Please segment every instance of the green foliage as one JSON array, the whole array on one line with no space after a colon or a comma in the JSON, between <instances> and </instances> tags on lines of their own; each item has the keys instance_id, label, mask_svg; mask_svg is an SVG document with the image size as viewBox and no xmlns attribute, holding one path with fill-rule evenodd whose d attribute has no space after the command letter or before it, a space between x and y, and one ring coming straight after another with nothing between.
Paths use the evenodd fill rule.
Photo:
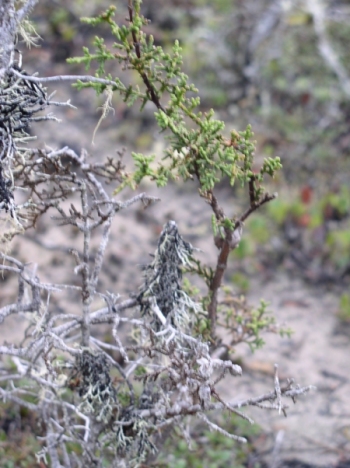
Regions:
<instances>
[{"instance_id":1,"label":"green foliage","mask_svg":"<svg viewBox=\"0 0 350 468\"><path fill-rule=\"evenodd\" d=\"M49 23L54 33L60 35L64 41L70 41L74 38L77 33L76 28L73 26L71 21L69 21L71 12L65 8L61 7L56 9L50 14L49 19Z\"/></svg>"},{"instance_id":2,"label":"green foliage","mask_svg":"<svg viewBox=\"0 0 350 468\"><path fill-rule=\"evenodd\" d=\"M341 295L339 303L339 309L338 316L341 321L349 323L350 321L350 295L345 293Z\"/></svg>"},{"instance_id":3,"label":"green foliage","mask_svg":"<svg viewBox=\"0 0 350 468\"><path fill-rule=\"evenodd\" d=\"M120 26L113 20L115 7L111 7L96 18L84 18L84 22L93 26L104 23L109 26L111 32L115 39L112 49L107 47L103 39L96 36L93 45L95 49L93 53L85 46L83 56L70 59L70 63L83 63L88 70L93 63L97 63L96 77L102 77L112 81L112 90L117 91L129 106L139 101L141 111L150 100L157 108L155 118L160 129L166 132L170 143L165 153L163 161L154 168L154 156L146 157L136 153L133 156L137 171L126 175L123 182L117 191L128 185L134 188L146 177L154 181L159 186L165 186L169 179L198 180L201 195L208 199L212 190L223 177L228 177L232 186L237 179L243 185L253 178L257 201L264 192L262 185L265 175L273 176L281 167L279 158L266 158L259 172L253 172L252 168L255 146L252 140L253 134L249 125L243 132L231 131L229 139L225 138L225 123L216 119L213 109L206 112L198 110L200 103L196 87L188 81L188 77L182 70L182 49L176 40L171 53L165 52L162 47L154 45L154 38L141 30L148 22L140 13L140 1L136 1L128 24ZM108 61L118 61L124 69L135 70L144 83L143 90L137 85L126 85L117 77L105 76L105 66ZM79 81L76 86L80 89L91 86L99 95L106 89L107 84Z\"/></svg>"},{"instance_id":4,"label":"green foliage","mask_svg":"<svg viewBox=\"0 0 350 468\"><path fill-rule=\"evenodd\" d=\"M238 288L239 292L243 293L244 294L248 292L250 288L250 282L248 278L245 274L239 272L235 272L232 276L232 283Z\"/></svg>"},{"instance_id":5,"label":"green foliage","mask_svg":"<svg viewBox=\"0 0 350 468\"><path fill-rule=\"evenodd\" d=\"M231 416L221 423L223 428L227 431L244 437L248 440L248 444L243 445L228 438L218 432L200 431L199 428L194 436L194 443L190 449L185 440L169 438L166 445L164 452L170 455L159 457L159 462L156 464L157 468L185 468L189 466L195 468L224 468L228 466L233 466L236 468L244 468L248 455L253 452L253 440L262 432L258 426L236 416ZM254 468L258 468L257 464Z\"/></svg>"},{"instance_id":6,"label":"green foliage","mask_svg":"<svg viewBox=\"0 0 350 468\"><path fill-rule=\"evenodd\" d=\"M247 343L253 352L258 349L264 346L265 342L261 335L266 332L277 333L282 337L286 336L290 337L292 333L291 329L278 326L274 317L268 309L268 303L262 300L257 308L253 308L248 305L244 296L238 297L232 293L229 287L224 287L226 295L220 309L220 319L218 323L219 326L229 331L231 340L230 345L232 346L231 351L239 343Z\"/></svg>"},{"instance_id":7,"label":"green foliage","mask_svg":"<svg viewBox=\"0 0 350 468\"><path fill-rule=\"evenodd\" d=\"M250 314L250 319L248 322L243 315L236 316L237 323L241 325L247 329L247 333L250 335L248 343L250 347L253 351L262 347L265 343L261 336L261 332L275 325L275 318L268 312L267 308L268 304L263 300L261 300L260 304L257 308L252 310ZM280 329L279 332L281 336L286 336L290 337L291 333L292 333L290 329Z\"/></svg>"},{"instance_id":8,"label":"green foliage","mask_svg":"<svg viewBox=\"0 0 350 468\"><path fill-rule=\"evenodd\" d=\"M299 198L290 201L284 200L276 200L276 202L268 205L267 216L266 223L270 217L271 222L272 220L271 230L281 227L285 224L287 220L291 220L299 229L302 228L305 233L312 233L316 228L326 225L331 219L333 222L332 229L328 231L323 249L323 255L327 256L335 266L340 267L346 266L350 260L350 240L349 221L348 219L350 211L350 192L347 186L343 185L335 191L329 192L320 197L312 196L309 201L303 200L302 194ZM259 223L259 213L254 219L250 220L248 226L250 234L255 233L251 226ZM264 238L263 229L261 238L262 242ZM340 223L335 228L334 223ZM257 236L253 235L256 241Z\"/></svg>"},{"instance_id":9,"label":"green foliage","mask_svg":"<svg viewBox=\"0 0 350 468\"><path fill-rule=\"evenodd\" d=\"M259 243L264 244L270 239L271 234L269 222L267 218L265 213L262 215L257 212L256 216L248 221L249 225L249 231L251 234ZM278 201L276 199L276 204Z\"/></svg>"},{"instance_id":10,"label":"green foliage","mask_svg":"<svg viewBox=\"0 0 350 468\"><path fill-rule=\"evenodd\" d=\"M236 249L234 250L232 255L237 259L242 260L247 257L252 256L255 252L255 242L252 242L250 238L249 239L247 234L241 241Z\"/></svg>"},{"instance_id":11,"label":"green foliage","mask_svg":"<svg viewBox=\"0 0 350 468\"><path fill-rule=\"evenodd\" d=\"M38 431L36 416L25 408L20 410L9 403L2 403L0 407L0 423L1 427L9 426L7 431L0 429L0 456L2 468L31 468L37 465L35 454L42 448L35 435Z\"/></svg>"},{"instance_id":12,"label":"green foliage","mask_svg":"<svg viewBox=\"0 0 350 468\"><path fill-rule=\"evenodd\" d=\"M330 255L332 260L337 266L342 267L347 267L350 257L350 233L349 229L339 229L341 230L336 230L329 233L326 240L326 244L330 249Z\"/></svg>"},{"instance_id":13,"label":"green foliage","mask_svg":"<svg viewBox=\"0 0 350 468\"><path fill-rule=\"evenodd\" d=\"M321 202L321 206L323 209L327 208L327 205L334 209L340 217L345 216L350 213L350 190L348 186L342 185L337 192L330 192L323 198Z\"/></svg>"},{"instance_id":14,"label":"green foliage","mask_svg":"<svg viewBox=\"0 0 350 468\"><path fill-rule=\"evenodd\" d=\"M124 171L119 185L115 190L116 194L128 186L135 190L144 179L150 180L160 187L166 186L169 180L183 181L192 180L197 183L199 193L213 209L212 228L223 257L215 270L190 257L193 250L185 243L187 254L177 250L186 261L182 267L177 266L173 279L180 278L180 269L193 273L203 279L209 292L200 299L201 307L193 321L193 334L215 344L215 333L212 328L213 322L232 332L232 346L245 341L253 351L265 344L260 334L267 331L289 334L289 330L279 330L267 309L267 305L264 301L255 309L248 307L243 297L217 303L216 298L230 251L240 244L240 249L244 248L244 239L235 243L234 235L238 234L243 222L260 206L275 197L266 193L264 184L267 177L273 177L282 167L279 157L266 157L259 169L254 161L255 149L254 135L249 124L244 131L226 130L224 122L216 118L214 110L202 111L196 88L182 70L183 56L179 41L175 41L170 52L154 44L154 38L143 31L148 22L140 13L141 0L129 5L129 17L126 24L118 25L114 20L115 7L111 7L99 16L92 18L84 18L84 22L92 26L107 26L115 42L110 46L98 35L93 40L93 52L87 47L83 47L83 56L70 59L70 63L84 64L87 70L94 69L96 79L78 81L75 86L79 89L92 88L99 95L105 91L117 93L129 107L139 103L141 112L149 102L155 106L155 120L161 132L165 133L168 143L162 159L158 161L155 155L144 155L138 152L133 152L134 170L128 173ZM244 188L249 202L248 209L240 216L226 216L213 193L224 177L231 185L238 184ZM232 459L232 441L219 434L206 433L205 437L211 444L205 444L203 457L208 461L207 467L226 466ZM185 450L182 443L170 450L176 454L170 466L197 466L198 457ZM137 82L123 82L120 77L107 74L106 70L109 62L118 62L123 70L133 71ZM145 298L167 289L160 284L158 263L153 269L156 276L151 276L143 293ZM188 281L184 281L182 292L192 298L199 295L199 291ZM118 392L118 399L124 409L129 402ZM145 378L143 369L138 369L137 377L141 380ZM159 257L168 250L162 246L159 250ZM167 302L173 307L178 305L172 300ZM154 262L158 262L156 254Z\"/></svg>"},{"instance_id":15,"label":"green foliage","mask_svg":"<svg viewBox=\"0 0 350 468\"><path fill-rule=\"evenodd\" d=\"M149 101L156 107L155 118L160 130L165 133L169 143L162 160L156 163L155 155L147 156L137 152L132 153L135 168L133 172L123 174L123 178L115 193L119 192L128 186L134 189L146 178L152 181L159 187L165 186L169 180L192 180L197 181L200 194L213 208L212 225L214 236L219 236L223 241L237 226L237 217L227 217L215 201L214 192L215 187L223 178L227 178L232 187L237 182L242 186L249 184L250 207L252 211L273 197L266 199L267 195L263 186L266 176L273 177L282 167L279 157L266 157L259 170L254 163L255 143L250 125L243 131L232 130L227 132L224 122L216 118L214 110L203 112L200 108L200 100L197 89L182 70L183 56L179 41L175 41L170 51L166 51L160 46L155 46L153 36L145 34L143 28L149 23L140 13L141 1L136 1L130 10L127 24L118 25L114 20L115 7L111 6L105 12L94 18L83 18L84 22L94 27L104 25L108 27L115 41L111 47L106 45L103 39L97 36L93 40L94 52L85 46L83 50L83 56L70 59L69 63L83 63L87 69L95 67L95 75L100 81L78 81L76 88L93 88L99 95L107 89L117 92L129 107L139 102L141 112ZM254 348L260 347L263 342L260 336L261 331L270 327L273 323L265 319L266 311L259 308L257 313L252 313L246 323L247 334L250 338L249 343ZM139 83L126 84L117 76L106 75L106 64L111 61L120 63L122 70L133 70L139 78ZM191 265L186 265L186 270L202 278L211 291L216 272L192 258ZM210 322L207 317L200 314L194 330L210 340ZM236 251L236 255L241 258L253 252L246 240L242 239ZM201 299L203 310L210 308L211 293ZM268 236L265 229L264 239Z\"/></svg>"}]
</instances>

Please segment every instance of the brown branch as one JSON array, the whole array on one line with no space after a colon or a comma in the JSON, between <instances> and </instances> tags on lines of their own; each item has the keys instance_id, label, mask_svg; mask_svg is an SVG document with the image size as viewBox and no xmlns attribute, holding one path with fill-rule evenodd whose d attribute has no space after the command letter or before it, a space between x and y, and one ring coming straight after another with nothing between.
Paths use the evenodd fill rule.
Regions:
<instances>
[{"instance_id":1,"label":"brown branch","mask_svg":"<svg viewBox=\"0 0 350 468\"><path fill-rule=\"evenodd\" d=\"M225 237L223 240L221 250L219 254L213 278L210 285L211 299L208 309L208 317L210 321L211 335L212 338L215 339L215 333L217 317L218 293L221 285L223 276L227 266L228 257L231 250L230 246L232 239L232 231L226 228L225 233Z\"/></svg>"},{"instance_id":2,"label":"brown branch","mask_svg":"<svg viewBox=\"0 0 350 468\"><path fill-rule=\"evenodd\" d=\"M155 89L145 72L141 70L138 70L143 81L146 87L152 101L158 109L165 113L166 113L165 109L161 104L159 98ZM136 54L139 59L141 59L141 50L139 42L135 31L132 31L132 36ZM133 23L133 14L134 8L133 10L132 0L129 0L128 3L129 19L130 23Z\"/></svg>"},{"instance_id":3,"label":"brown branch","mask_svg":"<svg viewBox=\"0 0 350 468\"><path fill-rule=\"evenodd\" d=\"M234 236L235 231L242 229L243 222L255 211L268 202L276 198L277 194L269 195L267 192L260 201L256 201L254 193L253 179L250 179L249 186L250 206L236 221L233 231L227 228L225 230L225 237L215 244L220 248L220 253L217 262L213 277L210 286L211 298L208 310L208 317L210 321L211 335L212 339L215 340L215 334L217 318L218 294L227 265L230 252L232 250L238 245L241 233L237 232L238 236ZM218 220L218 213L223 214L222 210L219 211L217 201L212 193L212 203L210 200L209 202Z\"/></svg>"},{"instance_id":4,"label":"brown branch","mask_svg":"<svg viewBox=\"0 0 350 468\"><path fill-rule=\"evenodd\" d=\"M255 178L253 175L249 180L248 187L249 185L249 190L250 204L251 206L255 206L256 205L255 188L254 184Z\"/></svg>"},{"instance_id":5,"label":"brown branch","mask_svg":"<svg viewBox=\"0 0 350 468\"><path fill-rule=\"evenodd\" d=\"M213 211L217 220L217 221L221 221L225 218L224 212L222 208L219 204L217 199L212 190L210 190L204 195L206 196L203 195L212 208ZM197 174L196 174L198 178L199 180L199 175Z\"/></svg>"},{"instance_id":6,"label":"brown branch","mask_svg":"<svg viewBox=\"0 0 350 468\"><path fill-rule=\"evenodd\" d=\"M252 213L258 209L263 205L268 202L272 201L273 199L277 198L277 193L275 193L271 195L267 193L265 193L263 197L259 202L255 202L255 204L250 206L240 217L236 222L235 227L235 229L247 219Z\"/></svg>"}]
</instances>

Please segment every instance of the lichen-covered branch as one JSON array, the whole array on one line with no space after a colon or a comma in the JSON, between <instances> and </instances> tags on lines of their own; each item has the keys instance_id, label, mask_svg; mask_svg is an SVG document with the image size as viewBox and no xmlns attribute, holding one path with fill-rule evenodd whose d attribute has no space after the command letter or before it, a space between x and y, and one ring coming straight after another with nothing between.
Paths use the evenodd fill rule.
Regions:
<instances>
[{"instance_id":1,"label":"lichen-covered branch","mask_svg":"<svg viewBox=\"0 0 350 468\"><path fill-rule=\"evenodd\" d=\"M182 71L182 57L179 42L175 43L171 54L166 53L141 29L147 22L140 12L140 1L127 1L128 18L125 25L119 26L113 21L114 6L98 17L84 20L91 25L107 23L116 41L112 55L101 38L95 37L96 55L84 48L84 56L72 60L89 66L94 59L100 64L95 76L60 76L44 78L28 76L22 67L21 55L14 59L14 43L17 27L37 1L31 0L16 6L14 0L0 0L0 209L17 227L3 234L2 240L8 244L13 237L35 228L42 217L59 231L74 230L78 240L75 246L58 246L30 237L39 247L57 250L65 259L67 281L43 281L39 261L31 265L6 252L0 252L0 271L3 277L16 279L15 287L0 309L0 326L16 314L28 325L21 341L0 346L0 355L4 356L0 382L11 384L0 387L0 397L30 410L44 422L41 436L42 448L37 455L39 464L49 456L52 467L135 467L155 456L170 428L179 428L190 439L190 421L198 418L210 429L244 443L244 438L230 433L213 420L212 411L228 411L252 423L251 418L240 411L240 407L255 406L285 413L286 401L308 392L312 388L280 383L276 366L272 391L257 397L232 402L223 400L217 385L225 379L228 383L242 374L242 369L230 359L212 356L217 335L218 299L230 253L240 242L244 220L276 195L267 194L262 185L265 175L273 176L280 167L279 158L266 158L258 172L253 171L254 147L250 126L243 132L232 131L228 140L224 135L224 123L215 119L213 110L205 113L198 110L199 98L193 96L196 90ZM50 115L37 114L49 106L63 104L52 101L44 86L54 81L69 81L74 79L78 88L93 87L99 94L107 89L118 92L129 106L138 100L142 108L149 100L157 107L156 118L159 128L170 135L170 144L165 154L168 163L153 167L153 157L134 153L135 170L128 171L123 163L123 151L112 157L95 159L84 150L79 154L66 146L60 149L24 148L31 124L55 118ZM119 193L128 186L135 190L145 177L162 187L170 179L195 180L201 196L212 209L216 245L219 251L215 268L203 267L195 258L195 248L181 236L176 221L168 221L161 232L151 262L135 275L135 292L128 298L121 297L122 291L107 291L101 279L112 226L118 219L118 213L140 203L145 207L160 200L145 193L119 198ZM248 188L246 210L241 214L224 212L215 189L222 177L228 177L232 186L236 179ZM137 71L144 89L125 84L117 77L105 76L104 64L108 60L117 60L124 69ZM206 296L188 292L182 280L186 268L204 276L209 290ZM253 320L242 320L240 340L259 339L247 331ZM265 312L262 306L254 322L256 336L262 325L259 320ZM108 343L101 334L101 324L111 331ZM22 204L15 204L15 190L23 190ZM203 317L210 330L202 327Z\"/></svg>"}]
</instances>

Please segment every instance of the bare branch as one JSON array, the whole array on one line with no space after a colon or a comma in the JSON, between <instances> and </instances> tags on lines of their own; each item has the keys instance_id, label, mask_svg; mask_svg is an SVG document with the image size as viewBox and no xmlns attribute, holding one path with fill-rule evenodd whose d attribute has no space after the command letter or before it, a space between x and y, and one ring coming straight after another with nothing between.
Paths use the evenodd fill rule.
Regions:
<instances>
[{"instance_id":1,"label":"bare branch","mask_svg":"<svg viewBox=\"0 0 350 468\"><path fill-rule=\"evenodd\" d=\"M350 78L345 68L342 64L335 50L331 43L326 29L325 6L323 0L307 0L306 3L307 8L312 16L315 30L318 37L318 45L320 53L328 66L336 75L342 88L344 93L349 97L350 95Z\"/></svg>"},{"instance_id":2,"label":"bare branch","mask_svg":"<svg viewBox=\"0 0 350 468\"><path fill-rule=\"evenodd\" d=\"M40 0L27 0L27 1L23 6L23 7L18 10L17 14L17 18L18 22L20 22L28 16L34 7L38 2Z\"/></svg>"}]
</instances>

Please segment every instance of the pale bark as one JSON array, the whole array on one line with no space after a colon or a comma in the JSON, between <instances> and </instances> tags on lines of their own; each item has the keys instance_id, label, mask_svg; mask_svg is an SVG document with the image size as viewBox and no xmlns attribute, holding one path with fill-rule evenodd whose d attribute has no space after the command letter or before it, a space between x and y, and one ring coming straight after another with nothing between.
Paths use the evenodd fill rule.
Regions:
<instances>
[{"instance_id":1,"label":"pale bark","mask_svg":"<svg viewBox=\"0 0 350 468\"><path fill-rule=\"evenodd\" d=\"M17 14L15 10L14 4L14 0L0 0L0 80L8 68L12 60L14 49L15 40L17 28Z\"/></svg>"},{"instance_id":2,"label":"pale bark","mask_svg":"<svg viewBox=\"0 0 350 468\"><path fill-rule=\"evenodd\" d=\"M38 1L39 0L29 0L17 11L15 7L16 0L0 0L0 80L13 61L13 55L15 47L16 36L19 23L23 20Z\"/></svg>"}]
</instances>

